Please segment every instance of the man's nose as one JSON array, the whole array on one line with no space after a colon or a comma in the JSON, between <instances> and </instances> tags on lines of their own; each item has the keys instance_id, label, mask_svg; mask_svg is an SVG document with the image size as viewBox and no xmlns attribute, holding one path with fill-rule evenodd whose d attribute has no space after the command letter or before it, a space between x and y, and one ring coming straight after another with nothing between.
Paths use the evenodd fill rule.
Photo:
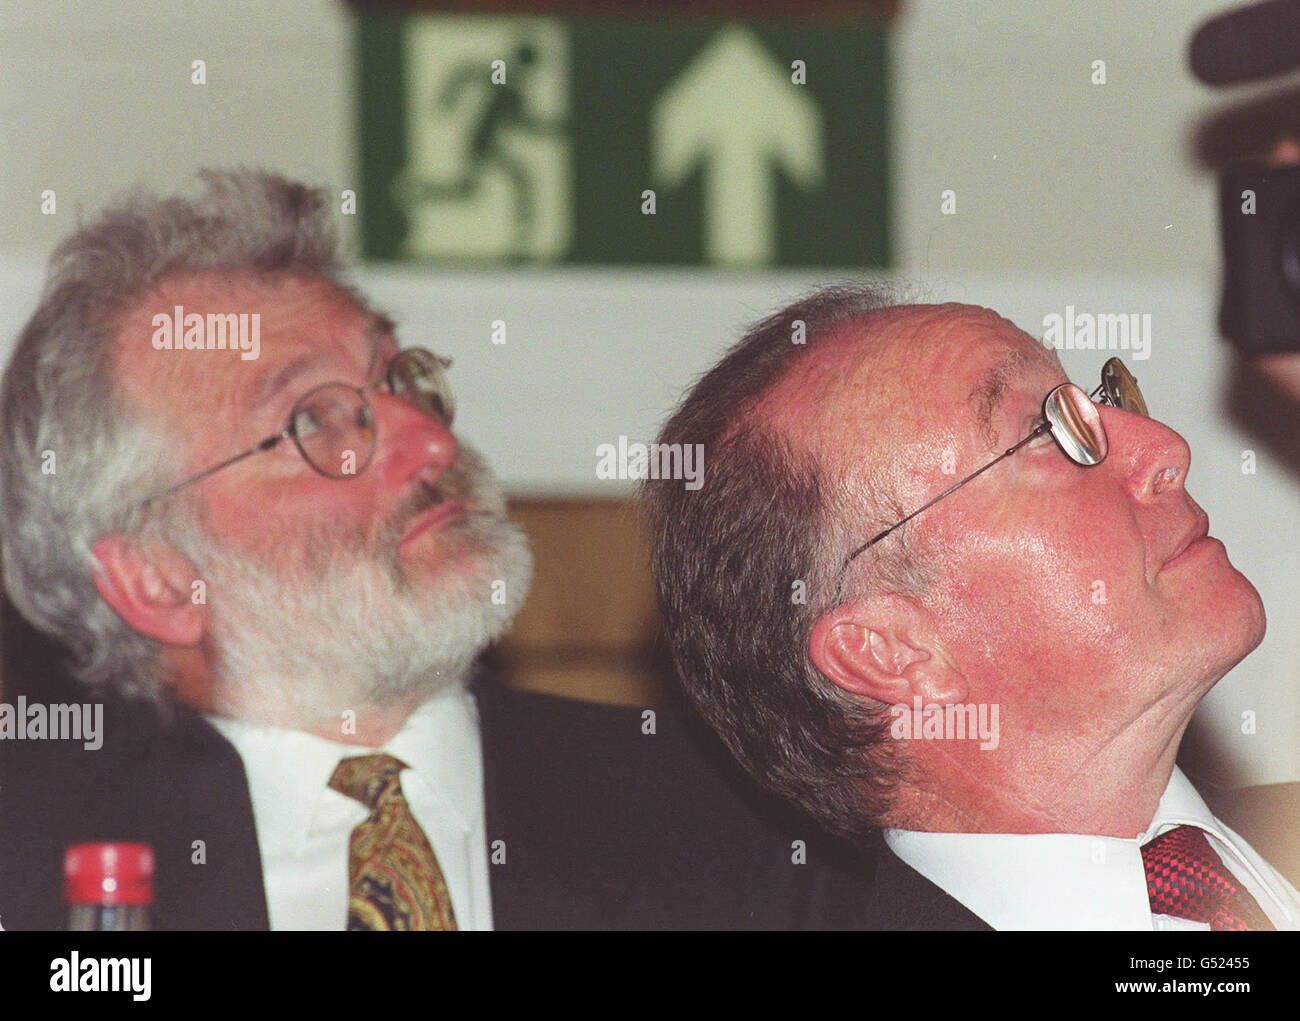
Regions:
<instances>
[{"instance_id":1,"label":"man's nose","mask_svg":"<svg viewBox=\"0 0 1300 1021\"><path fill-rule=\"evenodd\" d=\"M1152 500L1170 491L1183 488L1190 465L1190 448L1182 436L1156 419L1109 407L1102 407L1101 412L1107 433L1109 451L1107 460L1113 462L1114 468L1122 473L1130 490L1140 499Z\"/></svg>"},{"instance_id":2,"label":"man's nose","mask_svg":"<svg viewBox=\"0 0 1300 1021\"><path fill-rule=\"evenodd\" d=\"M430 475L430 482L439 477L454 464L458 455L458 442L448 426L438 417L427 414L404 399L380 392L369 397L375 415L376 429L376 449L370 470L379 472L384 480L398 485L405 484L413 475L424 472Z\"/></svg>"}]
</instances>

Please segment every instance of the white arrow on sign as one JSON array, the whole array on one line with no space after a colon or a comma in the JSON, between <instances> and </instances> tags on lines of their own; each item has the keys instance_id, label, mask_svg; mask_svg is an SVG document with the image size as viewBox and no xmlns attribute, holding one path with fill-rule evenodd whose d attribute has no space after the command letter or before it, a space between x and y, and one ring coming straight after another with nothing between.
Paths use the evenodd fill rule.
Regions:
<instances>
[{"instance_id":1,"label":"white arrow on sign","mask_svg":"<svg viewBox=\"0 0 1300 1021\"><path fill-rule=\"evenodd\" d=\"M722 28L693 62L666 87L651 111L652 170L656 178L669 186L681 183L698 163L704 166L705 251L711 261L738 264L770 263L775 259L777 238L775 176L778 167L803 188L820 185L822 177L822 112L803 86L793 84L787 70L772 57L752 31L737 25Z\"/></svg>"}]
</instances>

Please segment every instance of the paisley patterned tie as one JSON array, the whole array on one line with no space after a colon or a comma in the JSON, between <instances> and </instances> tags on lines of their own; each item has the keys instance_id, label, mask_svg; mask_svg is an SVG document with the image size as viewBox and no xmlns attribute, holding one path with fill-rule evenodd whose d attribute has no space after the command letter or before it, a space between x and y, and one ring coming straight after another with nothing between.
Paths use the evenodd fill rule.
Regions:
<instances>
[{"instance_id":1,"label":"paisley patterned tie","mask_svg":"<svg viewBox=\"0 0 1300 1021\"><path fill-rule=\"evenodd\" d=\"M429 930L456 931L457 927L449 893L431 845L416 821L401 790L399 774L407 765L391 755L379 754L342 759L328 785L367 806L372 814L351 832L349 867L350 890L347 929L351 931Z\"/></svg>"}]
</instances>

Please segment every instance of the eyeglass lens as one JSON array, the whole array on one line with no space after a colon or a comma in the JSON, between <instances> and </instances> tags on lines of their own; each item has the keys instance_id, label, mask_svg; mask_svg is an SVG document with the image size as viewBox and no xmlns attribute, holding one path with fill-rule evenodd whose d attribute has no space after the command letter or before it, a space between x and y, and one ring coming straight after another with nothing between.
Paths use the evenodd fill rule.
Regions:
<instances>
[{"instance_id":1,"label":"eyeglass lens","mask_svg":"<svg viewBox=\"0 0 1300 1021\"><path fill-rule=\"evenodd\" d=\"M1112 405L1127 411L1149 417L1148 408L1134 376L1119 358L1110 358L1103 367L1101 388Z\"/></svg>"},{"instance_id":2,"label":"eyeglass lens","mask_svg":"<svg viewBox=\"0 0 1300 1021\"><path fill-rule=\"evenodd\" d=\"M1051 427L1052 435L1065 453L1076 463L1087 466L1097 464L1104 460L1108 451L1107 437L1097 407L1083 390L1071 384L1064 384L1051 391L1044 403L1044 414Z\"/></svg>"},{"instance_id":3,"label":"eyeglass lens","mask_svg":"<svg viewBox=\"0 0 1300 1021\"><path fill-rule=\"evenodd\" d=\"M291 426L291 432L303 456L317 470L330 478L342 478L361 473L374 454L375 429L373 412L362 391L343 383L329 383L310 391L296 405ZM405 400L418 410L450 426L454 413L454 404L446 377L443 360L427 351L409 348L394 358L385 378L393 395Z\"/></svg>"},{"instance_id":4,"label":"eyeglass lens","mask_svg":"<svg viewBox=\"0 0 1300 1021\"><path fill-rule=\"evenodd\" d=\"M1147 406L1133 375L1118 358L1111 358L1102 370L1102 383L1091 396L1072 384L1064 384L1054 389L1044 401L1044 414L1051 427L1052 434L1065 453L1078 464L1087 466L1098 464L1108 455L1108 438L1097 407L1092 398L1100 392L1109 405L1147 417Z\"/></svg>"},{"instance_id":5,"label":"eyeglass lens","mask_svg":"<svg viewBox=\"0 0 1300 1021\"><path fill-rule=\"evenodd\" d=\"M333 478L342 478L357 474L367 466L374 450L374 424L372 411L360 392L345 384L330 383L320 387L305 395L297 405L291 428L294 437L304 458L321 473Z\"/></svg>"},{"instance_id":6,"label":"eyeglass lens","mask_svg":"<svg viewBox=\"0 0 1300 1021\"><path fill-rule=\"evenodd\" d=\"M391 364L388 375L389 388L393 394L406 400L425 413L438 418L448 427L452 424L455 408L451 389L447 381L444 360L426 351L415 349L410 349L401 353Z\"/></svg>"}]
</instances>

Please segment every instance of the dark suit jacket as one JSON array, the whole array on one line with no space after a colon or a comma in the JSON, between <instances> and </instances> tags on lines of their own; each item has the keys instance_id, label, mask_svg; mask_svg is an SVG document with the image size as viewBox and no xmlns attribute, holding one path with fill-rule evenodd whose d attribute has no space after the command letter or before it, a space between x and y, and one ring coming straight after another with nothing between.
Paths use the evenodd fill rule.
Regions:
<instances>
[{"instance_id":1,"label":"dark suit jacket","mask_svg":"<svg viewBox=\"0 0 1300 1021\"><path fill-rule=\"evenodd\" d=\"M505 862L490 866L494 922L499 929L750 928L968 928L978 920L878 845L861 851L829 838L746 783L717 745L667 710L657 710L654 735L644 735L639 711L515 692L484 682L476 687L482 723L488 841L504 841ZM92 840L140 840L153 845L157 857L154 920L159 929L260 929L269 925L251 803L239 755L202 717L184 711L167 727L139 705L109 704L105 708L104 747L93 752L67 741L0 741L0 925L7 929L60 928L66 924L60 861L66 844Z\"/></svg>"},{"instance_id":2,"label":"dark suit jacket","mask_svg":"<svg viewBox=\"0 0 1300 1021\"><path fill-rule=\"evenodd\" d=\"M880 931L993 931L991 926L942 889L913 869L889 850L878 832L871 844L875 866L871 893L863 914L862 927Z\"/></svg>"}]
</instances>

